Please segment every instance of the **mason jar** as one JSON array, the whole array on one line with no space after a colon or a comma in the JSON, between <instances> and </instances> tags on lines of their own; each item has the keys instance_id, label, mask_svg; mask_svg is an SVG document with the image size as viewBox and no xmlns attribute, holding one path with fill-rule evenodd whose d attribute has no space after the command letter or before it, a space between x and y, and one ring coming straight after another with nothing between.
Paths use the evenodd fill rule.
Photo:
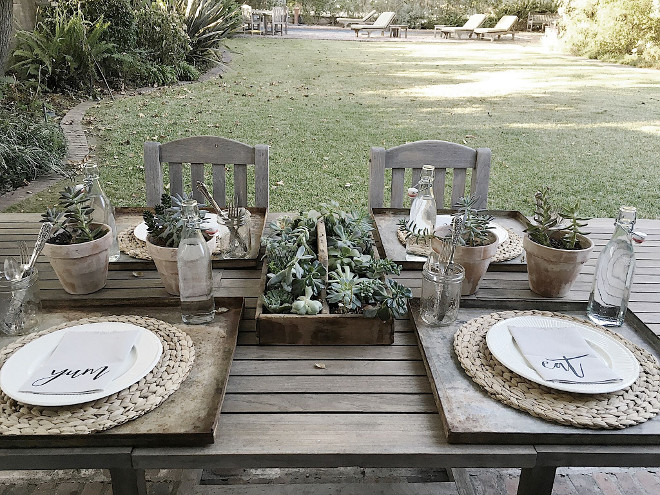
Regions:
<instances>
[{"instance_id":1,"label":"mason jar","mask_svg":"<svg viewBox=\"0 0 660 495\"><path fill-rule=\"evenodd\" d=\"M9 281L3 278L0 282L0 333L11 336L27 334L37 326L37 316L41 307L38 283L38 273L36 267L33 267L30 274L16 281Z\"/></svg>"},{"instance_id":2,"label":"mason jar","mask_svg":"<svg viewBox=\"0 0 660 495\"><path fill-rule=\"evenodd\" d=\"M464 269L461 265L454 263L449 264L439 261L436 253L431 252L422 272L422 286L420 306L420 315L423 321L432 326L443 326L451 324L457 319L459 310L462 284L465 273Z\"/></svg>"}]
</instances>

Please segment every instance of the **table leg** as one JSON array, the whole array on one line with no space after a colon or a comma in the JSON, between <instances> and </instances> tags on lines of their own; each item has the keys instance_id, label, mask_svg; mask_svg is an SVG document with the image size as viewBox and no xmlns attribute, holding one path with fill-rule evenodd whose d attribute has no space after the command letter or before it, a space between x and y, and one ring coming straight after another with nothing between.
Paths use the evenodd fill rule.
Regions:
<instances>
[{"instance_id":1,"label":"table leg","mask_svg":"<svg viewBox=\"0 0 660 495\"><path fill-rule=\"evenodd\" d=\"M144 469L135 469L115 468L110 470L112 486L112 491L113 495L146 495L146 488L145 473Z\"/></svg>"},{"instance_id":2,"label":"table leg","mask_svg":"<svg viewBox=\"0 0 660 495\"><path fill-rule=\"evenodd\" d=\"M556 469L554 466L539 466L531 468L522 468L518 486L517 495L551 495L553 487Z\"/></svg>"}]
</instances>

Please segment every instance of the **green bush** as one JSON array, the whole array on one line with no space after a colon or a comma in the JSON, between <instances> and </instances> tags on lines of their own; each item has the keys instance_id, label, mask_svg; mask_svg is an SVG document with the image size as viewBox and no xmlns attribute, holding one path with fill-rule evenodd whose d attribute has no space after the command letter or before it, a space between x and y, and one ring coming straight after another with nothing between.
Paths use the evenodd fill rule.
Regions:
<instances>
[{"instance_id":1,"label":"green bush","mask_svg":"<svg viewBox=\"0 0 660 495\"><path fill-rule=\"evenodd\" d=\"M660 4L653 0L563 0L564 10L562 40L572 53L598 59L627 63L633 65L653 67L660 67Z\"/></svg>"},{"instance_id":2,"label":"green bush","mask_svg":"<svg viewBox=\"0 0 660 495\"><path fill-rule=\"evenodd\" d=\"M189 39L186 33L182 16L175 12L170 12L155 3L147 7L141 9L136 12L137 30L137 45L139 50L145 54L147 60L159 64L173 67L186 60L190 48Z\"/></svg>"},{"instance_id":3,"label":"green bush","mask_svg":"<svg viewBox=\"0 0 660 495\"><path fill-rule=\"evenodd\" d=\"M16 73L21 80L30 82L40 90L62 91L88 89L94 86L101 76L100 69L101 65L113 52L113 45L102 40L103 34L109 25L99 20L93 23L87 22L79 11L71 17L57 10L51 22L40 22L32 32L26 31L16 32L17 47L13 53L13 64L10 69Z\"/></svg>"},{"instance_id":4,"label":"green bush","mask_svg":"<svg viewBox=\"0 0 660 495\"><path fill-rule=\"evenodd\" d=\"M55 171L62 174L61 164L65 153L65 142L60 127L55 123L44 123L40 118L28 113L9 112L0 108L0 193L22 186L33 180L40 174Z\"/></svg>"}]
</instances>

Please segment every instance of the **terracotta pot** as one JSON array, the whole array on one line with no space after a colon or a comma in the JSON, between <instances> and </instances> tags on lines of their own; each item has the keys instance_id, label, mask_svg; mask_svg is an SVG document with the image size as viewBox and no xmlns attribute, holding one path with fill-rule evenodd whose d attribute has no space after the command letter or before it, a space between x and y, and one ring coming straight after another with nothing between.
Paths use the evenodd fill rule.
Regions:
<instances>
[{"instance_id":1,"label":"terracotta pot","mask_svg":"<svg viewBox=\"0 0 660 495\"><path fill-rule=\"evenodd\" d=\"M535 243L526 235L523 240L523 247L526 253L529 284L532 291L544 297L562 297L566 295L579 274L584 263L589 259L594 244L586 236L578 235L580 244L587 247L580 250L568 250L551 248Z\"/></svg>"},{"instance_id":2,"label":"terracotta pot","mask_svg":"<svg viewBox=\"0 0 660 495\"><path fill-rule=\"evenodd\" d=\"M146 244L148 253L153 259L166 291L170 294L178 296L180 294L179 287L179 282L177 262L177 254L178 248L157 246L149 241L148 237ZM216 237L214 236L206 243L212 253L216 244Z\"/></svg>"},{"instance_id":3,"label":"terracotta pot","mask_svg":"<svg viewBox=\"0 0 660 495\"><path fill-rule=\"evenodd\" d=\"M465 275L461 289L461 295L469 295L473 294L477 291L479 284L487 270L491 260L495 256L498 246L496 234L489 233L489 237L491 241L488 245L476 247L463 246L457 245L454 256L454 262L464 267ZM437 243L442 242L434 239L432 243L433 250L441 249Z\"/></svg>"},{"instance_id":4,"label":"terracotta pot","mask_svg":"<svg viewBox=\"0 0 660 495\"><path fill-rule=\"evenodd\" d=\"M113 242L112 231L108 225L103 224L107 231L105 235L99 239L78 244L66 245L60 245L45 243L43 252L49 259L50 263L65 291L70 294L90 294L103 288L106 284L109 260L109 249Z\"/></svg>"}]
</instances>

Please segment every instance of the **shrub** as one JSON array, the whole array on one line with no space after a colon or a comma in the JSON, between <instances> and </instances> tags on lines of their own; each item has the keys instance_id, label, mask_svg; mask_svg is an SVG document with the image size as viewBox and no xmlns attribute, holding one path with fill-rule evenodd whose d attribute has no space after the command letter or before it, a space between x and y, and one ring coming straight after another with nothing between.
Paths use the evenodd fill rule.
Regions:
<instances>
[{"instance_id":1,"label":"shrub","mask_svg":"<svg viewBox=\"0 0 660 495\"><path fill-rule=\"evenodd\" d=\"M8 112L0 108L0 193L25 185L29 181L33 180L40 174L54 171L60 173L64 173L61 166L65 151L65 142L59 125L52 123L44 123L40 118L28 113Z\"/></svg>"},{"instance_id":2,"label":"shrub","mask_svg":"<svg viewBox=\"0 0 660 495\"><path fill-rule=\"evenodd\" d=\"M53 91L64 91L91 88L99 80L101 63L112 54L112 45L101 39L108 25L100 20L93 23L87 22L79 11L71 17L57 9L53 22L40 22L33 32L25 31L17 31L17 47L13 54L13 64L10 69L15 71L22 80L29 81L39 89L47 89Z\"/></svg>"},{"instance_id":3,"label":"shrub","mask_svg":"<svg viewBox=\"0 0 660 495\"><path fill-rule=\"evenodd\" d=\"M188 54L190 50L189 39L186 33L182 16L175 12L169 12L157 4L153 4L136 11L137 29L137 45L139 50L152 62L173 67L186 60Z\"/></svg>"},{"instance_id":4,"label":"shrub","mask_svg":"<svg viewBox=\"0 0 660 495\"><path fill-rule=\"evenodd\" d=\"M185 28L190 41L191 50L188 55L188 61L196 65L206 66L211 63L221 60L220 50L223 45L223 40L227 37L241 25L242 21L239 5L233 0L191 0L190 5L187 0L173 0L172 9L183 14Z\"/></svg>"}]
</instances>

